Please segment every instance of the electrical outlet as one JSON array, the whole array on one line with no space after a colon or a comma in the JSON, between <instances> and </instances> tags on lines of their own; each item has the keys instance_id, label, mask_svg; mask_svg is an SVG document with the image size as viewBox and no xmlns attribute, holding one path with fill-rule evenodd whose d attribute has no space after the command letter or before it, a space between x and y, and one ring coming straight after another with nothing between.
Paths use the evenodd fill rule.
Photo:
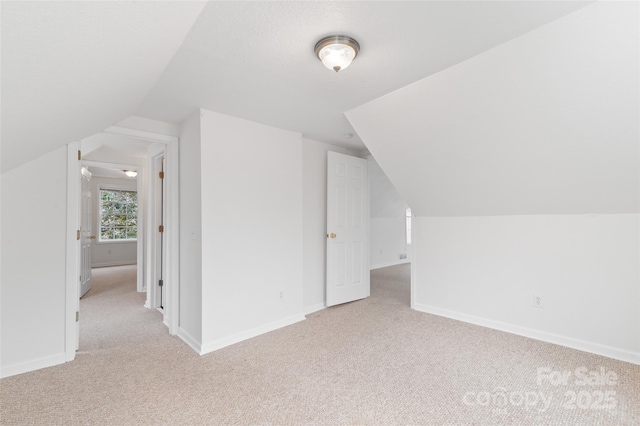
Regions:
<instances>
[{"instance_id":1,"label":"electrical outlet","mask_svg":"<svg viewBox=\"0 0 640 426\"><path fill-rule=\"evenodd\" d=\"M405 253L400 253L399 255L399 259L407 259L407 254Z\"/></svg>"},{"instance_id":2,"label":"electrical outlet","mask_svg":"<svg viewBox=\"0 0 640 426\"><path fill-rule=\"evenodd\" d=\"M533 306L539 308L543 308L544 304L544 301L543 296L542 296L538 294L534 294L533 297Z\"/></svg>"},{"instance_id":3,"label":"electrical outlet","mask_svg":"<svg viewBox=\"0 0 640 426\"><path fill-rule=\"evenodd\" d=\"M283 301L284 296L284 292L282 291L280 291L279 294L279 301Z\"/></svg>"}]
</instances>

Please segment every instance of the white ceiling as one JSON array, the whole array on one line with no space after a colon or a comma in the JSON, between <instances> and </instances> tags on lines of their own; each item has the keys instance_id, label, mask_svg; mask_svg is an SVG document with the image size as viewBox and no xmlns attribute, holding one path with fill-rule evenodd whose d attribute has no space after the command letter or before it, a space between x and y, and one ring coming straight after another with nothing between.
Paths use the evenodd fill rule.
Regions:
<instances>
[{"instance_id":1,"label":"white ceiling","mask_svg":"<svg viewBox=\"0 0 640 426\"><path fill-rule=\"evenodd\" d=\"M81 145L82 155L83 159L97 161L133 164L142 164L146 161L148 148L151 142L125 136L107 133L99 133L87 138L83 139Z\"/></svg>"},{"instance_id":2,"label":"white ceiling","mask_svg":"<svg viewBox=\"0 0 640 426\"><path fill-rule=\"evenodd\" d=\"M90 136L131 115L148 94L177 50L202 8L204 3L186 2L119 2L113 1L95 2L73 1L11 2L3 1L1 5L2 105L2 168L3 172L65 144Z\"/></svg>"},{"instance_id":3,"label":"white ceiling","mask_svg":"<svg viewBox=\"0 0 640 426\"><path fill-rule=\"evenodd\" d=\"M599 2L462 63L346 113L384 171L417 216L480 216L550 214L621 214L638 213L640 206L640 125L640 83L639 6L637 2Z\"/></svg>"},{"instance_id":4,"label":"white ceiling","mask_svg":"<svg viewBox=\"0 0 640 426\"><path fill-rule=\"evenodd\" d=\"M86 168L91 172L93 178L94 177L107 178L114 179L133 180L137 180L137 177L129 177L124 174L124 170L120 169L102 167L90 166Z\"/></svg>"},{"instance_id":5,"label":"white ceiling","mask_svg":"<svg viewBox=\"0 0 640 426\"><path fill-rule=\"evenodd\" d=\"M309 138L357 149L365 148L344 116L344 112L435 73L584 6L584 2L475 1L471 2L446 1L390 2L365 1L347 2L231 2L209 2L158 83L137 111L136 115L172 122L181 122L198 107L301 133ZM350 35L358 40L362 49L352 67L337 74L323 67L313 54L313 47L320 38L333 33Z\"/></svg>"},{"instance_id":6,"label":"white ceiling","mask_svg":"<svg viewBox=\"0 0 640 426\"><path fill-rule=\"evenodd\" d=\"M132 114L178 124L199 107L302 133L310 138L363 150L364 146L345 117L344 112L440 71L584 6L585 2L561 1L525 1L321 2L210 2L206 6L193 2L2 2L2 168L3 172L66 143L88 137ZM336 74L324 68L311 52L316 40L337 31L357 38L363 49L351 68Z\"/></svg>"}]
</instances>

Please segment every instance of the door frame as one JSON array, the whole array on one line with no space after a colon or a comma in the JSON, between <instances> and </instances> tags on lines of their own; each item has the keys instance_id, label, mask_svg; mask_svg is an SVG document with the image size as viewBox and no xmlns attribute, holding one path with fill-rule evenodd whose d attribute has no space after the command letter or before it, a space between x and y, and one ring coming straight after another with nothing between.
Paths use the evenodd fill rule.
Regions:
<instances>
[{"instance_id":1,"label":"door frame","mask_svg":"<svg viewBox=\"0 0 640 426\"><path fill-rule=\"evenodd\" d=\"M81 251L80 280L79 285L80 291L79 296L81 297L88 292L91 288L92 275L91 271L92 265L92 254L95 235L91 235L95 230L95 225L93 221L94 208L92 204L95 200L93 198L90 190L91 186L91 172L81 165L80 180L81 180L80 189L81 193L80 216L80 237Z\"/></svg>"},{"instance_id":2,"label":"door frame","mask_svg":"<svg viewBox=\"0 0 640 426\"><path fill-rule=\"evenodd\" d=\"M138 264L137 271L137 283L136 287L138 292L145 292L144 267L148 260L144 255L144 248L146 245L144 230L146 225L145 221L146 201L145 187L143 179L145 168L137 165L135 165L88 160L81 160L80 166L106 168L118 170L132 170L138 172L139 176L136 180L136 189L138 196L138 214L137 223L139 235L144 235L137 240L137 260ZM97 195L92 208L99 209L99 200ZM98 226L94 222L93 226Z\"/></svg>"},{"instance_id":3,"label":"door frame","mask_svg":"<svg viewBox=\"0 0 640 426\"><path fill-rule=\"evenodd\" d=\"M151 260L146 264L147 290L147 299L144 307L151 309L159 309L164 313L164 308L160 309L162 304L159 300L159 289L158 282L161 277L166 280L167 268L167 257L163 254L167 253L167 240L163 237L161 241L162 247L158 250L160 236L157 230L160 225L164 225L158 218L158 206L162 209L160 216L165 219L167 215L166 191L165 180L159 181L158 174L160 170L157 164L159 160L167 158L167 147L161 143L148 146L147 171L148 182L147 186L148 198L147 220L148 224L146 238L147 244L145 249L147 258ZM164 316L165 323L169 328L168 317ZM160 191L164 191L160 197Z\"/></svg>"},{"instance_id":4,"label":"door frame","mask_svg":"<svg viewBox=\"0 0 640 426\"><path fill-rule=\"evenodd\" d=\"M81 242L77 234L80 224L81 189L79 152L80 142L71 142L67 146L67 220L66 233L67 237L66 252L66 274L65 297L65 362L74 360L78 344L78 327L76 319L76 312L79 312L79 281L81 264L80 260L81 252Z\"/></svg>"},{"instance_id":5,"label":"door frame","mask_svg":"<svg viewBox=\"0 0 640 426\"><path fill-rule=\"evenodd\" d=\"M107 128L104 132L152 142L158 142L165 145L165 160L166 220L165 233L167 293L167 305L164 310L165 322L171 335L177 335L179 324L179 165L179 141L178 137L115 126ZM67 234L66 257L65 314L65 358L67 362L75 359L78 331L76 314L79 310L78 282L80 263L80 242L76 236L80 221L80 182L79 178L81 162L78 156L81 143L77 141L67 144ZM149 202L150 197L145 197L145 203ZM145 176L145 182L150 177Z\"/></svg>"}]
</instances>

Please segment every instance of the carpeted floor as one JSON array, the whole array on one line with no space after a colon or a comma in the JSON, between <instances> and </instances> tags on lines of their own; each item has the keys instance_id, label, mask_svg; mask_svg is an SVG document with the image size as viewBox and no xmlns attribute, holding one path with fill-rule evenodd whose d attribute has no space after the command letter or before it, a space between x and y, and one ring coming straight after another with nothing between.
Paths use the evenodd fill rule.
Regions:
<instances>
[{"instance_id":1,"label":"carpeted floor","mask_svg":"<svg viewBox=\"0 0 640 426\"><path fill-rule=\"evenodd\" d=\"M495 424L640 425L640 366L634 365L472 325L413 311L409 307L409 265L372 270L372 296L365 300L330 308L309 315L307 320L200 357L176 337L169 336L158 312L142 308L145 296L135 292L135 266L95 269L94 287L81 301L81 346L74 362L0 380L0 423L9 425L60 424L115 425L134 424L185 424L332 425L336 424L487 425ZM580 373L602 382L580 384Z\"/></svg>"}]
</instances>

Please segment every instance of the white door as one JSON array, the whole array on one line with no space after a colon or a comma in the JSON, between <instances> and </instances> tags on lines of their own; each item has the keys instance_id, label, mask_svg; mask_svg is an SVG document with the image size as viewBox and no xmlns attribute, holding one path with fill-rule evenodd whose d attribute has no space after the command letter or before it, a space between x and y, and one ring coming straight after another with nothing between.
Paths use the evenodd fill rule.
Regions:
<instances>
[{"instance_id":1,"label":"white door","mask_svg":"<svg viewBox=\"0 0 640 426\"><path fill-rule=\"evenodd\" d=\"M91 173L84 167L81 167L81 232L80 238L81 240L81 255L79 292L80 298L88 292L92 285L92 279L91 268L92 258L91 254L92 244L95 237L93 233L92 218L92 196L90 188Z\"/></svg>"},{"instance_id":2,"label":"white door","mask_svg":"<svg viewBox=\"0 0 640 426\"><path fill-rule=\"evenodd\" d=\"M165 205L164 164L164 157L156 158L156 167L159 171L156 177L156 188L157 192L156 197L156 222L158 225L156 244L156 269L158 288L158 298L159 308L163 310L166 305L166 298L167 294L165 286L165 248L164 227Z\"/></svg>"},{"instance_id":3,"label":"white door","mask_svg":"<svg viewBox=\"0 0 640 426\"><path fill-rule=\"evenodd\" d=\"M148 246L147 255L148 261L147 278L147 307L161 309L165 313L164 309L167 303L167 282L165 282L166 268L166 242L164 236L164 223L166 207L165 199L164 170L165 148L164 144L157 143L150 146L148 150L148 166L149 174L148 178L147 219L148 229L147 238Z\"/></svg>"},{"instance_id":4,"label":"white door","mask_svg":"<svg viewBox=\"0 0 640 426\"><path fill-rule=\"evenodd\" d=\"M333 152L328 152L327 206L327 268L326 301L327 307L368 297L370 293L369 248L369 195L367 171L367 160Z\"/></svg>"}]
</instances>

